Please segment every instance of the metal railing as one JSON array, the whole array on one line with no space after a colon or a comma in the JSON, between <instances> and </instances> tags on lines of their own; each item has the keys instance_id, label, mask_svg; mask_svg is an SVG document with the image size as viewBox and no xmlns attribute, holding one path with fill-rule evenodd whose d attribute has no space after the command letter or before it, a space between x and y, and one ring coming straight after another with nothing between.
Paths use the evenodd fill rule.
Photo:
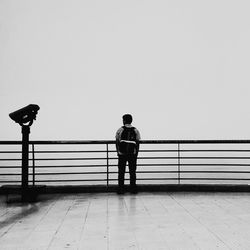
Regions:
<instances>
[{"instance_id":1,"label":"metal railing","mask_svg":"<svg viewBox=\"0 0 250 250\"><path fill-rule=\"evenodd\" d=\"M137 171L137 184L191 184L243 184L245 185L250 183L250 140L143 140L140 144L140 150L138 158ZM29 141L29 185L43 184L50 185L104 185L108 187L117 183L117 157L115 147L115 141L104 141ZM0 141L0 185L7 184L21 184L21 141ZM126 172L126 182L128 182L129 176Z\"/></svg>"}]
</instances>

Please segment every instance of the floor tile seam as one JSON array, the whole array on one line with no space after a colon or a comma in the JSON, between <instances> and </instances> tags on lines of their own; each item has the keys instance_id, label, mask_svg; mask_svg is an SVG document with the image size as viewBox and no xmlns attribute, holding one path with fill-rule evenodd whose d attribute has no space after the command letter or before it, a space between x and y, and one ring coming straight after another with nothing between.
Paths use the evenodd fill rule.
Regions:
<instances>
[{"instance_id":1,"label":"floor tile seam","mask_svg":"<svg viewBox=\"0 0 250 250\"><path fill-rule=\"evenodd\" d=\"M213 203L219 208L219 210L226 212L225 213L221 212L224 215L226 213L226 215L234 221L239 224L240 222L243 225L248 225L250 224L243 219L236 215L232 214L232 212L221 205L217 203ZM226 219L224 223L228 225L230 225L226 222L228 221Z\"/></svg>"},{"instance_id":2,"label":"floor tile seam","mask_svg":"<svg viewBox=\"0 0 250 250\"><path fill-rule=\"evenodd\" d=\"M185 234L187 238L191 239L191 242L198 248L196 249L201 249L199 245L198 245L194 239L194 237L190 234L188 230L186 230L185 225L186 224L182 223L182 219L181 219L176 223L178 224L176 224L180 231L182 231L183 234L184 232L184 236ZM163 207L166 211L166 212L168 211L165 205L161 202L160 202ZM193 219L195 218L191 217L193 221ZM185 213L187 212L184 209ZM202 225L201 225L202 227L204 226Z\"/></svg>"},{"instance_id":3,"label":"floor tile seam","mask_svg":"<svg viewBox=\"0 0 250 250\"><path fill-rule=\"evenodd\" d=\"M88 215L91 203L91 199L89 199L88 202L89 202L88 205L84 220L82 228L80 234L79 241L77 245L77 250L80 250L81 248L81 246L80 246L84 233L85 228Z\"/></svg>"},{"instance_id":4,"label":"floor tile seam","mask_svg":"<svg viewBox=\"0 0 250 250\"><path fill-rule=\"evenodd\" d=\"M138 237L137 239L136 234L133 230L131 233L133 236L136 247L138 250L140 249L139 246ZM126 209L127 215L129 215L129 210L126 202L126 198L125 200L124 198L123 203ZM139 199L140 201L142 200L140 199Z\"/></svg>"},{"instance_id":5,"label":"floor tile seam","mask_svg":"<svg viewBox=\"0 0 250 250\"><path fill-rule=\"evenodd\" d=\"M158 223L155 222L155 219L147 208L143 200L144 199L140 199L148 216L150 217L153 223L156 227L158 227ZM163 241L164 242L168 245L166 239L163 235L162 233L160 236L160 237Z\"/></svg>"},{"instance_id":6,"label":"floor tile seam","mask_svg":"<svg viewBox=\"0 0 250 250\"><path fill-rule=\"evenodd\" d=\"M29 237L30 237L32 233L36 231L36 230L44 219L45 219L49 212L52 208L54 205L55 207L56 201L54 201L51 205L50 203L46 210L41 217L39 221L39 223L37 223L34 229L30 234Z\"/></svg>"},{"instance_id":7,"label":"floor tile seam","mask_svg":"<svg viewBox=\"0 0 250 250\"><path fill-rule=\"evenodd\" d=\"M242 236L238 234L237 231L233 230L232 231L231 225L232 224L230 224L226 221L224 221L223 224L229 231L231 234L240 236ZM203 220L202 220L198 218L197 217L198 222L199 220L201 224L205 226L203 227L205 227L211 231L211 234L212 232L215 236L216 235L212 229L210 230L211 226L209 223L208 225L206 221L202 223L202 221L205 221ZM214 212L206 210L207 214L208 212L212 214ZM213 228L216 229L217 229L217 227ZM235 240L234 244L236 242Z\"/></svg>"},{"instance_id":8,"label":"floor tile seam","mask_svg":"<svg viewBox=\"0 0 250 250\"><path fill-rule=\"evenodd\" d=\"M180 206L194 219L203 227L223 244L229 249L232 249L227 243L211 230L208 226L204 224L197 218L188 210L178 201L172 196L172 200L173 198L176 202Z\"/></svg>"},{"instance_id":9,"label":"floor tile seam","mask_svg":"<svg viewBox=\"0 0 250 250\"><path fill-rule=\"evenodd\" d=\"M62 218L58 226L57 227L57 228L48 246L48 250L49 249L51 245L52 245L54 240L55 240L55 238L63 224L67 215L71 208L73 203L74 203L74 200L71 200L71 201L70 205L71 204L68 208L64 214L63 219Z\"/></svg>"},{"instance_id":10,"label":"floor tile seam","mask_svg":"<svg viewBox=\"0 0 250 250\"><path fill-rule=\"evenodd\" d=\"M7 231L3 232L0 236L0 238L4 237L5 234L6 236L7 232L8 234L10 230L14 227L15 227L15 225L19 224L21 219L17 218L15 221L15 222L12 223L10 227L9 227ZM21 207L18 207L18 211L15 212L18 212L19 212L20 208ZM16 216L16 213L15 214L12 210L13 215Z\"/></svg>"}]
</instances>

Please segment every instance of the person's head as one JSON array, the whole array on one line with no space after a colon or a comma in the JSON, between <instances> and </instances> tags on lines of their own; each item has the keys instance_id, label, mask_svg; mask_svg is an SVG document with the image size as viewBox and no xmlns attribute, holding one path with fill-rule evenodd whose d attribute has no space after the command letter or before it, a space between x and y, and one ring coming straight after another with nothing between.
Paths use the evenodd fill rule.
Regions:
<instances>
[{"instance_id":1,"label":"person's head","mask_svg":"<svg viewBox=\"0 0 250 250\"><path fill-rule=\"evenodd\" d=\"M124 114L122 118L123 118L123 122L124 126L126 124L131 124L133 119L131 114Z\"/></svg>"}]
</instances>

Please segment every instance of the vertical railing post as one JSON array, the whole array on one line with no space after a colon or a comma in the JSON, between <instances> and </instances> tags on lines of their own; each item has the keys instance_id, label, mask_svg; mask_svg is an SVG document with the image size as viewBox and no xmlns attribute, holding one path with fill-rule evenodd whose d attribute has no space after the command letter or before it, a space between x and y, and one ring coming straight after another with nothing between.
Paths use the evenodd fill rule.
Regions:
<instances>
[{"instance_id":1,"label":"vertical railing post","mask_svg":"<svg viewBox=\"0 0 250 250\"><path fill-rule=\"evenodd\" d=\"M33 176L33 186L35 186L35 156L34 143L32 143L32 168L33 172L32 170Z\"/></svg>"},{"instance_id":2,"label":"vertical railing post","mask_svg":"<svg viewBox=\"0 0 250 250\"><path fill-rule=\"evenodd\" d=\"M178 184L182 183L181 182L180 175L180 143L178 143Z\"/></svg>"},{"instance_id":3,"label":"vertical railing post","mask_svg":"<svg viewBox=\"0 0 250 250\"><path fill-rule=\"evenodd\" d=\"M106 181L107 189L108 191L109 185L109 150L108 143L106 143L106 153L107 167L107 178L106 176L107 180Z\"/></svg>"}]
</instances>

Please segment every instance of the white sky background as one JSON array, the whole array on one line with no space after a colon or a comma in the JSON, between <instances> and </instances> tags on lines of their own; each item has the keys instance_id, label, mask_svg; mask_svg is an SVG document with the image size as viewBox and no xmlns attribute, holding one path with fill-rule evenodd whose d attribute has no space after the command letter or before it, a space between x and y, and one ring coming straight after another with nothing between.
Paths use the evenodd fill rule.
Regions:
<instances>
[{"instance_id":1,"label":"white sky background","mask_svg":"<svg viewBox=\"0 0 250 250\"><path fill-rule=\"evenodd\" d=\"M93 139L113 139L116 131L121 125L123 113L131 113L134 117L134 124L140 131L143 139L250 139L250 17L249 12L250 2L246 0L212 0L208 1L192 0L67 0L0 0L0 116L1 121L0 140L21 140L21 130L17 124L10 120L7 114L31 103L38 104L41 108L31 130L31 139L36 140L74 139L78 140Z\"/></svg>"}]
</instances>

